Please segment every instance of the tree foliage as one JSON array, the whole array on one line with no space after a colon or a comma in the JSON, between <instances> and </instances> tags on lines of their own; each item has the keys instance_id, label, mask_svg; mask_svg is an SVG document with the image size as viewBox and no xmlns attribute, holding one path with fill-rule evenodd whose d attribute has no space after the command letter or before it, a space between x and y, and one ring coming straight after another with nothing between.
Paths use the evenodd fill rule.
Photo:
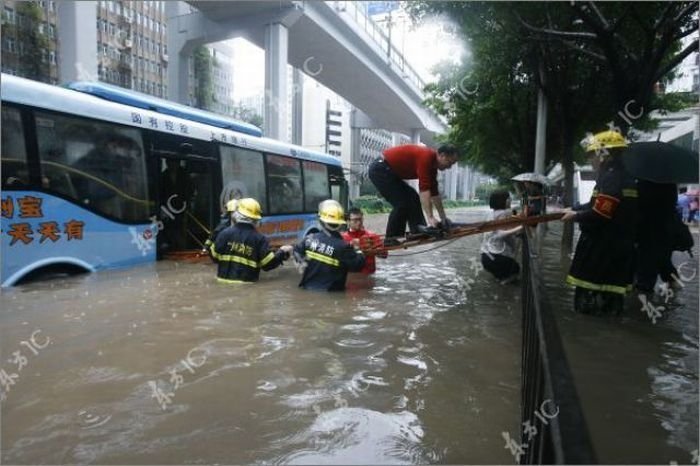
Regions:
<instances>
[{"instance_id":1,"label":"tree foliage","mask_svg":"<svg viewBox=\"0 0 700 466\"><path fill-rule=\"evenodd\" d=\"M195 107L206 110L212 110L212 105L214 101L213 90L213 59L208 49L204 46L198 46L193 53L194 67L195 89L194 95L195 99Z\"/></svg>"},{"instance_id":2,"label":"tree foliage","mask_svg":"<svg viewBox=\"0 0 700 466\"><path fill-rule=\"evenodd\" d=\"M450 119L452 140L465 149L467 161L484 171L503 180L520 171L529 171L533 168L537 94L540 87L547 96L549 105L547 149L548 162L564 161L565 170L571 172L579 141L587 131L595 132L606 129L608 123L625 131L632 124L637 128L648 128L649 112L655 109L675 109L682 103L678 98L653 93L657 83L673 78L673 69L699 46L697 39L682 49L680 40L698 30L697 2L416 2L408 6L414 18L436 13L447 14L458 26L473 60L460 66L443 65L437 71L438 81L427 87L427 103Z\"/></svg>"},{"instance_id":3,"label":"tree foliage","mask_svg":"<svg viewBox=\"0 0 700 466\"><path fill-rule=\"evenodd\" d=\"M46 34L41 32L41 26L43 22L43 13L37 2L17 2L17 24L12 24L3 20L2 35L3 39L7 37L12 37L18 45L22 43L21 54L18 64L18 71L20 75L29 79L46 82L50 82L49 45L49 40Z\"/></svg>"}]
</instances>

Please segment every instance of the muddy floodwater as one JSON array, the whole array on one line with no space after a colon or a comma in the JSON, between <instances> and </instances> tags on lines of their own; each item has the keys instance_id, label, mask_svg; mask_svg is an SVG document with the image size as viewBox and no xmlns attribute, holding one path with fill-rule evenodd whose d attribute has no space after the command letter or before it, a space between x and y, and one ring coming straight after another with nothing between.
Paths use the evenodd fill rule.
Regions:
<instances>
[{"instance_id":1,"label":"muddy floodwater","mask_svg":"<svg viewBox=\"0 0 700 466\"><path fill-rule=\"evenodd\" d=\"M35 283L4 291L1 300L2 369L19 374L2 404L2 462L16 464L48 464L323 463L395 464L400 463L513 463L513 458L504 447L502 431L517 432L520 402L520 332L519 287L503 286L470 268L469 258L477 258L479 238L465 238L429 251L412 249L379 261L377 274L371 278L353 277L346 293L315 293L298 289L299 274L291 263L263 275L258 284L234 285L216 283L213 265L163 261L155 265ZM452 213L455 220L472 221L485 217L485 209ZM27 361L19 371L12 354L18 351ZM381 231L384 219L377 217L373 223Z\"/></svg>"},{"instance_id":2,"label":"muddy floodwater","mask_svg":"<svg viewBox=\"0 0 700 466\"><path fill-rule=\"evenodd\" d=\"M143 267L43 281L5 290L0 299L0 369L15 375L2 403L0 459L9 464L271 464L515 463L504 443L504 431L518 438L520 415L520 284L502 285L477 268L479 237L470 237L397 253L378 261L378 272L372 278L352 276L346 293L315 293L297 289L299 276L292 263L263 275L258 284L234 285L216 283L213 264L164 261ZM697 427L697 317L655 326L635 316L632 322L589 320L573 325L571 314L563 314L568 348L584 366L577 374L590 377L592 361L581 356L586 344L607 346L615 326L626 326L620 337L635 343L624 355L637 358L632 366L611 356L600 360L599 372L616 370L615 393L637 397L624 406L643 420L644 450L656 452L651 462L688 461L693 446L688 433ZM603 431L593 436L605 452L611 447L601 438L614 433L631 445L636 433L619 431L616 424L604 424L606 410L592 401L600 390L589 378L583 385L583 403L592 410L591 425ZM466 209L449 213L454 220L465 222L484 219L487 209ZM368 223L377 231L383 230L384 216L374 216ZM610 396L603 401L609 409L614 401Z\"/></svg>"}]
</instances>

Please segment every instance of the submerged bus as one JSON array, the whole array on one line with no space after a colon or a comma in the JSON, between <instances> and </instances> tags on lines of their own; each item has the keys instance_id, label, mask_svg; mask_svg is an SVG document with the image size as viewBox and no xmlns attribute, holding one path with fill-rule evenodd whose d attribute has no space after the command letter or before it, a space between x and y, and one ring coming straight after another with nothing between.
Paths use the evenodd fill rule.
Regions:
<instances>
[{"instance_id":1,"label":"submerged bus","mask_svg":"<svg viewBox=\"0 0 700 466\"><path fill-rule=\"evenodd\" d=\"M339 158L262 137L258 127L102 83L76 83L63 88L2 74L1 208L1 286L11 286L47 273L66 273L122 267L155 261L171 252L201 249L212 228L218 223L227 200L251 196L259 201L265 214L259 228L276 245L293 242L318 229L316 214L319 201L331 198L347 205L347 187Z\"/></svg>"}]
</instances>

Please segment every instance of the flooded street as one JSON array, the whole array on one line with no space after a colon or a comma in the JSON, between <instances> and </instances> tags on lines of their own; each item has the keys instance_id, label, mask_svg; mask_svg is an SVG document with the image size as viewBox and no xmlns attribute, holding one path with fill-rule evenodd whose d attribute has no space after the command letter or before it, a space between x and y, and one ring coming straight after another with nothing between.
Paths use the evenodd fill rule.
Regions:
<instances>
[{"instance_id":1,"label":"flooded street","mask_svg":"<svg viewBox=\"0 0 700 466\"><path fill-rule=\"evenodd\" d=\"M629 293L624 314L619 317L598 317L573 313L573 293L563 283L571 260L560 255L561 224L554 222L544 242L544 274L550 302L555 311L559 328L599 462L603 464L621 463L634 464L697 464L698 438L698 243L697 230L693 230L695 240L694 259L684 253L674 252L673 261L681 276L686 278L674 297L657 297L653 305L661 315L645 310L636 293Z\"/></svg>"},{"instance_id":2,"label":"flooded street","mask_svg":"<svg viewBox=\"0 0 700 466\"><path fill-rule=\"evenodd\" d=\"M0 315L2 370L18 374L2 406L2 462L17 464L93 463L97 464L274 463L304 464L513 463L513 458L504 445L502 431L517 435L520 411L520 286L504 286L470 266L469 258L478 258L479 237L468 237L428 251L429 247L399 252L379 264L374 278L352 277L346 293L313 293L296 288L300 277L292 263L263 275L258 284L236 285L217 284L213 264L163 261L149 266L41 282L2 291ZM486 209L451 211L454 221L480 221ZM384 219L379 215L369 219L368 227L381 231Z\"/></svg>"}]
</instances>

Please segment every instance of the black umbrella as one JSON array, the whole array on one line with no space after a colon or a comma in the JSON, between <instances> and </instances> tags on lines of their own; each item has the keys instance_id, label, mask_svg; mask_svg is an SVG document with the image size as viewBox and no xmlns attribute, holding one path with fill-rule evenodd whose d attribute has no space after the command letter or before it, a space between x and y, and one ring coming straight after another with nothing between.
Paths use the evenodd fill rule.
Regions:
<instances>
[{"instance_id":1,"label":"black umbrella","mask_svg":"<svg viewBox=\"0 0 700 466\"><path fill-rule=\"evenodd\" d=\"M641 142L631 144L624 152L622 156L625 167L629 173L637 178L659 183L698 183L699 177L699 160L698 153L669 143L656 141L652 142Z\"/></svg>"}]
</instances>

